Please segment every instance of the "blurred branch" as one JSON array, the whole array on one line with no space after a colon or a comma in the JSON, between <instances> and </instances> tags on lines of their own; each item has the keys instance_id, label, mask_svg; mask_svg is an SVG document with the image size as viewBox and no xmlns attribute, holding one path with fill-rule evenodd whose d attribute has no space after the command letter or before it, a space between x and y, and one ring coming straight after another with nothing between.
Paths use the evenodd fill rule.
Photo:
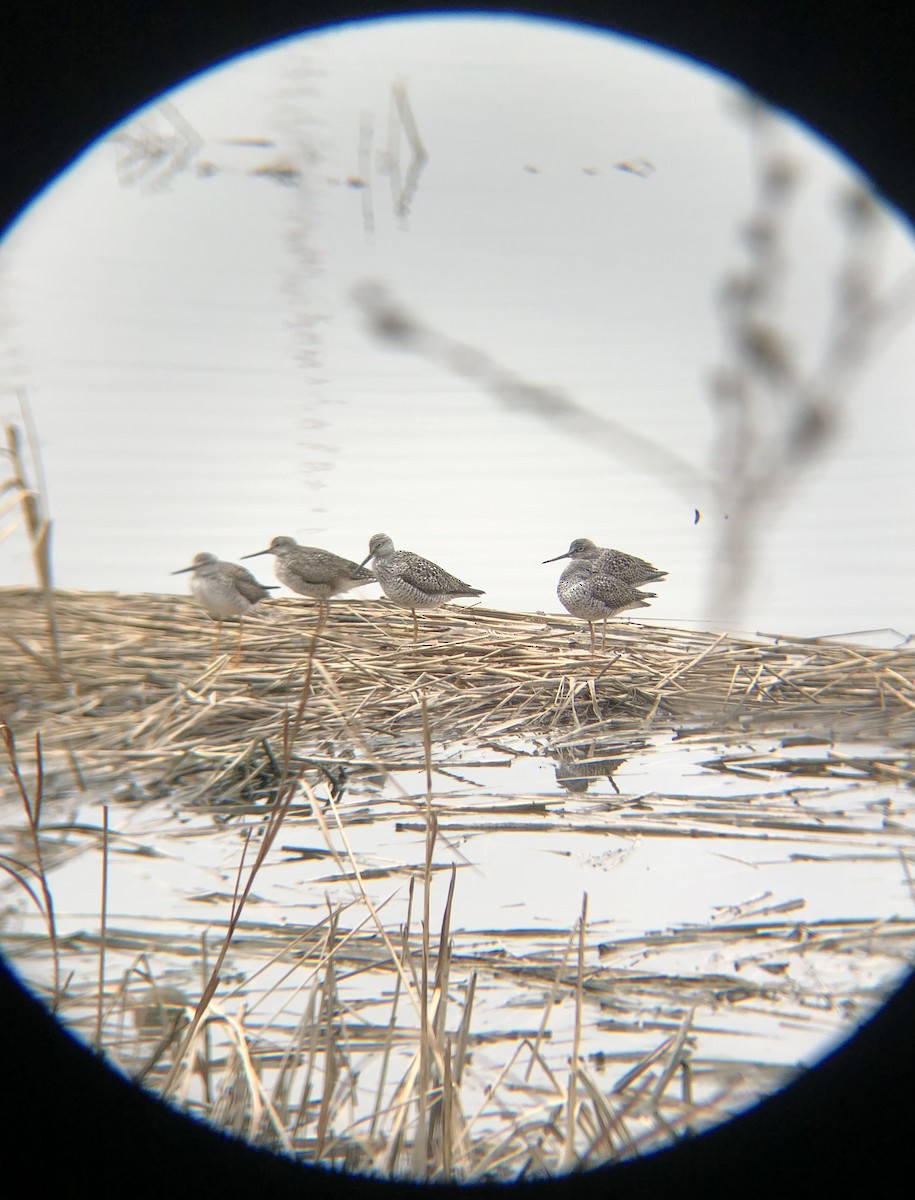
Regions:
<instances>
[{"instance_id":1,"label":"blurred branch","mask_svg":"<svg viewBox=\"0 0 915 1200\"><path fill-rule=\"evenodd\" d=\"M591 446L597 446L656 477L662 482L695 503L697 488L704 494L708 487L703 475L690 463L660 443L610 418L592 412L561 392L523 379L477 348L460 342L425 325L397 301L383 284L365 280L352 291L353 299L368 321L371 332L380 339L440 363L453 373L473 380L507 409L546 419L554 431L563 432Z\"/></svg>"},{"instance_id":2,"label":"blurred branch","mask_svg":"<svg viewBox=\"0 0 915 1200\"><path fill-rule=\"evenodd\" d=\"M477 348L458 341L422 322L379 282L364 280L352 295L376 337L472 380L506 408L548 420L551 429L598 447L682 495L697 509L710 499L721 523L709 573L706 616L716 621L734 622L745 599L766 518L786 501L805 468L825 450L836 435L846 398L861 369L873 358L875 347L899 331L915 311L915 271L889 285L881 283L885 261L886 218L874 197L858 184L851 184L841 198L839 216L845 226L845 239L819 362L794 344L785 310L785 290L790 279L789 222L801 179L798 164L784 151L781 121L751 96L740 103L749 132L755 175L755 205L738 231L744 258L724 278L716 295L725 348L709 383L715 430L708 476L664 444L610 417L590 411L562 392L525 380Z\"/></svg>"},{"instance_id":3,"label":"blurred branch","mask_svg":"<svg viewBox=\"0 0 915 1200\"><path fill-rule=\"evenodd\" d=\"M915 295L914 279L908 277L880 297L878 292L884 259L886 221L873 195L854 183L841 198L840 215L847 230L819 365L805 372L792 342L784 309L784 293L789 274L788 223L800 180L797 165L784 151L781 123L761 102L749 97L743 105L755 164L756 198L753 212L739 230L747 259L724 279L719 292L719 312L725 344L723 356L711 379L711 397L717 430L712 459L717 469L713 481L722 527L711 565L706 606L708 618L733 622L748 590L764 521L787 500L804 467L823 452L837 432L844 403L858 373L872 355L876 333L889 334L911 310Z\"/></svg>"}]
</instances>

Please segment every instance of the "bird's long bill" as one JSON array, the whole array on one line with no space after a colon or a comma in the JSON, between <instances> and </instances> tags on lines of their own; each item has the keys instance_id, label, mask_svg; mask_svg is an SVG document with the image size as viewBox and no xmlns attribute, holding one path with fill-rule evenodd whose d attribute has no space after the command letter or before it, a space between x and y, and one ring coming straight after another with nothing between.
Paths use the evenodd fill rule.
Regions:
<instances>
[{"instance_id":1,"label":"bird's long bill","mask_svg":"<svg viewBox=\"0 0 915 1200\"><path fill-rule=\"evenodd\" d=\"M247 559L264 555L273 552L269 549L266 550L245 555L239 556L243 559Z\"/></svg>"},{"instance_id":2,"label":"bird's long bill","mask_svg":"<svg viewBox=\"0 0 915 1200\"><path fill-rule=\"evenodd\" d=\"M195 566L193 564L184 568L171 572L173 575L177 574L186 573L195 570Z\"/></svg>"},{"instance_id":3,"label":"bird's long bill","mask_svg":"<svg viewBox=\"0 0 915 1200\"><path fill-rule=\"evenodd\" d=\"M566 552L562 554L553 558L547 560L543 560L542 566L548 563L561 560L562 559L570 557L570 553Z\"/></svg>"},{"instance_id":4,"label":"bird's long bill","mask_svg":"<svg viewBox=\"0 0 915 1200\"><path fill-rule=\"evenodd\" d=\"M365 566L373 557L372 553L370 553L362 560L363 561L359 564L360 568Z\"/></svg>"}]
</instances>

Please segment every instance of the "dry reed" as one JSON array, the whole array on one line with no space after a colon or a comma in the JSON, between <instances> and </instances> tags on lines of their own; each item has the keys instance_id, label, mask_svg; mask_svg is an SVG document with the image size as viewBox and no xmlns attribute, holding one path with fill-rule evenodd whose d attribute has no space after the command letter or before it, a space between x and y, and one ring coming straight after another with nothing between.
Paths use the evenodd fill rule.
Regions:
<instances>
[{"instance_id":1,"label":"dry reed","mask_svg":"<svg viewBox=\"0 0 915 1200\"><path fill-rule=\"evenodd\" d=\"M8 589L0 595L0 706L18 731L41 730L47 767L127 798L180 788L185 796L250 802L275 797L283 775L303 773L339 788L353 772L378 773L423 763L423 704L428 705L429 737L435 745L497 746L500 739L541 736L571 752L615 730L633 734L664 728L790 734L906 745L915 731L915 652L908 648L877 649L830 640L748 637L621 623L609 630L604 654L589 654L580 623L566 617L452 608L423 616L421 640L412 644L408 615L381 601L335 603L312 656L317 612L303 601L273 600L265 617L251 624L241 666L232 666L227 655L210 660L211 622L187 597L57 592L56 613L63 650L58 674L47 634L35 618L41 595L32 589ZM290 723L308 687L308 717L289 741ZM887 758L888 775L907 768Z\"/></svg>"},{"instance_id":2,"label":"dry reed","mask_svg":"<svg viewBox=\"0 0 915 1200\"><path fill-rule=\"evenodd\" d=\"M422 617L420 643L413 645L410 617L382 602L334 603L325 625L307 603L277 600L251 626L239 667L226 655L210 661L211 623L186 597L55 594L62 653L58 672L40 616L40 592L20 589L1 594L0 704L24 736L40 735L41 763L12 777L26 796L83 787L108 803L167 795L238 818L260 838L252 867L240 862L225 916L127 929L102 907L98 933L4 934L11 954L48 951L75 966L62 992L66 1018L131 1075L219 1127L303 1160L369 1173L445 1182L544 1176L649 1152L727 1116L786 1079L790 1071L707 1050L737 1007L744 1021L806 1027L838 999L823 991L824 968L806 991L799 981L808 965L874 959L897 966L913 956L915 925L910 919L803 921L803 901L757 902L698 926L616 938L589 920L586 898L574 928L462 930L454 846L449 864L436 862L436 848L473 830L608 833L607 800L578 811L536 795L475 796L459 773L475 761L508 764L526 741L548 746L561 761L568 790L577 791L659 735L689 730L694 746L709 745L708 768L760 783L752 795L619 797L611 825L616 839L683 836L747 840L783 835L816 851L832 838L852 857L890 859L908 871L909 828L867 811L824 811L794 801L793 775L912 785L910 750L915 722L915 655L907 649L879 650L828 641L735 637L628 624L612 627L604 654L591 655L585 630L571 618L454 608ZM350 891L305 928L249 915L251 888L286 818L306 819L326 848L283 846L286 854L327 861L333 873L314 882ZM399 795L400 827L422 835L421 862L371 870L354 851L348 830L363 818L339 802L353 777L372 784L411 768L425 777L417 795ZM854 979L841 993L845 1020L868 1012L878 993ZM777 730L782 751L764 754L746 741L763 730ZM383 910L406 890L406 914L395 928ZM438 911L433 906L433 880L446 867L451 879ZM729 967L683 969L683 952ZM528 1009L528 1021L501 1011L508 995ZM380 900L368 882L391 876L393 891ZM809 745L834 748L827 757L797 758ZM119 843L102 829L103 865ZM35 821L33 858L49 857ZM764 792L771 779L788 779L789 791ZM77 970L82 956L93 959L94 975ZM98 981L120 962L120 980ZM99 835L73 827L76 842ZM52 902L32 887L43 913Z\"/></svg>"}]
</instances>

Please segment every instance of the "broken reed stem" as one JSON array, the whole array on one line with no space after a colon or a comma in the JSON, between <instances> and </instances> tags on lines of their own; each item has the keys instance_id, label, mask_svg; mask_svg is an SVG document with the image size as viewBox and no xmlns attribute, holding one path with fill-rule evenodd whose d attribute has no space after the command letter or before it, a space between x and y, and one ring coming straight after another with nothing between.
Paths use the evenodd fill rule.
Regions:
<instances>
[{"instance_id":1,"label":"broken reed stem","mask_svg":"<svg viewBox=\"0 0 915 1200\"><path fill-rule=\"evenodd\" d=\"M584 893L582 899L582 906L578 926L578 954L575 993L575 1016L572 1051L566 1100L566 1123L565 1144L561 1159L561 1170L571 1171L576 1161L575 1150L575 1137L578 1120L578 1077L580 1065L582 1026L583 1019L585 954L585 936L588 901L588 894Z\"/></svg>"},{"instance_id":2,"label":"broken reed stem","mask_svg":"<svg viewBox=\"0 0 915 1200\"><path fill-rule=\"evenodd\" d=\"M426 826L420 978L418 989L411 990L404 966L408 952L408 926L403 930L401 956L397 954L366 891L358 862L350 846L333 796L328 801L361 895L386 945L398 978L397 997L403 984L413 1000L419 1024L419 1042L411 1091L416 1108L410 1170L413 1177L425 1180L437 1171L429 1155L434 1125L438 1126L443 1140L450 1139L454 1115L453 1096L444 1104L441 1089L446 1079L450 1080L450 1045L444 1035L445 997L447 990L448 946L456 873L453 868L439 939L438 961L435 980L431 987L431 893L433 858L437 824L432 805L432 762L431 735L425 696L418 701L423 720L426 773ZM329 845L329 835L323 815L307 781L303 779L301 784L311 799L313 811ZM388 1159L393 1164L400 1142L398 1136L388 1146ZM389 1023L388 1046L384 1061L388 1061L392 1028ZM437 1002L436 1011L432 1012L433 996ZM406 1114L405 1104L401 1111L401 1122ZM447 1129L441 1126L447 1118ZM433 1079L438 1083L433 1091Z\"/></svg>"},{"instance_id":3,"label":"broken reed stem","mask_svg":"<svg viewBox=\"0 0 915 1200\"><path fill-rule=\"evenodd\" d=\"M322 1090L316 1128L315 1160L320 1160L330 1127L331 1106L338 1075L338 1067L335 1037L337 1023L335 1016L338 1009L336 990L336 969L334 953L337 913L331 910L329 924L324 976L322 983L322 999L320 1025L323 1030L323 1057L324 1065Z\"/></svg>"},{"instance_id":4,"label":"broken reed stem","mask_svg":"<svg viewBox=\"0 0 915 1200\"><path fill-rule=\"evenodd\" d=\"M435 816L432 809L432 761L431 738L426 698L421 694L418 698L421 713L423 748L426 781L425 806L426 827L423 890L421 985L420 1003L421 1009L420 1043L419 1050L420 1058L416 1095L418 1110L413 1149L413 1174L416 1179L428 1178L428 1147L430 1115L429 1100L430 1078L430 1042L433 1036L429 1007L429 978L432 868L436 830Z\"/></svg>"},{"instance_id":5,"label":"broken reed stem","mask_svg":"<svg viewBox=\"0 0 915 1200\"><path fill-rule=\"evenodd\" d=\"M51 522L41 511L40 495L28 485L21 455L21 435L17 426L10 424L6 426L6 441L13 474L10 484L18 492L25 525L31 548L34 567L44 601L48 630L58 682L62 682L63 674L61 647L53 589L50 550ZM37 442L32 445L33 457L39 454Z\"/></svg>"},{"instance_id":6,"label":"broken reed stem","mask_svg":"<svg viewBox=\"0 0 915 1200\"><path fill-rule=\"evenodd\" d=\"M388 1072L396 1027L396 1017L404 978L400 972L396 972L391 1008L382 1057L382 1062L369 1131L369 1139L374 1136ZM415 887L415 879L412 875L409 883L407 912L402 932L400 959L402 963L406 962L409 954L409 942Z\"/></svg>"},{"instance_id":7,"label":"broken reed stem","mask_svg":"<svg viewBox=\"0 0 915 1200\"><path fill-rule=\"evenodd\" d=\"M409 977L404 963L398 955L389 935L379 915L379 908L370 897L361 870L346 833L346 828L341 819L337 803L331 795L327 801L357 884L361 901L365 905L384 944L391 962L402 981L406 993L413 1007L418 1022L422 1027L423 1015L419 993L414 980ZM328 845L332 845L329 830L318 802L307 780L303 777L300 783L310 800L313 813Z\"/></svg>"},{"instance_id":8,"label":"broken reed stem","mask_svg":"<svg viewBox=\"0 0 915 1200\"><path fill-rule=\"evenodd\" d=\"M103 809L102 849L102 866L100 914L99 956L95 1042L96 1053L100 1055L102 1048L102 1028L103 1002L105 987L105 959L107 936L108 890L109 840L109 808L104 804Z\"/></svg>"},{"instance_id":9,"label":"broken reed stem","mask_svg":"<svg viewBox=\"0 0 915 1200\"><path fill-rule=\"evenodd\" d=\"M219 973L257 875L273 844L294 797L296 781L291 772L292 755L310 693L315 650L322 626L320 618L312 637L304 682L291 728L288 719L284 722L283 756L283 774L278 787L275 801L265 823L258 852L241 894L239 888L244 860L250 840L251 830L245 840L236 878L228 926L215 962L173 1066L163 1086L162 1094L167 1095L177 1078L185 1055L192 1044L199 1026L218 986Z\"/></svg>"},{"instance_id":10,"label":"broken reed stem","mask_svg":"<svg viewBox=\"0 0 915 1200\"><path fill-rule=\"evenodd\" d=\"M569 955L576 938L576 930L574 926L570 931L559 962L554 973L550 991L545 1000L539 1028L530 1055L524 1077L525 1082L529 1080L533 1065L540 1055L540 1048L546 1035L548 1021L551 1012L556 1003L556 999L565 973Z\"/></svg>"},{"instance_id":11,"label":"broken reed stem","mask_svg":"<svg viewBox=\"0 0 915 1200\"><path fill-rule=\"evenodd\" d=\"M56 1013L60 1000L60 949L57 934L53 901L44 864L39 833L44 787L44 774L40 733L35 734L35 761L36 773L34 802L30 797L20 769L13 732L6 721L0 717L0 737L3 741L10 769L21 802L25 812L35 858L34 873L38 880L41 891L40 909L44 916L52 951L53 989L51 1001L51 1011ZM34 893L20 877L13 872L32 897L37 900Z\"/></svg>"},{"instance_id":12,"label":"broken reed stem","mask_svg":"<svg viewBox=\"0 0 915 1200\"><path fill-rule=\"evenodd\" d=\"M657 1109L670 1081L677 1070L684 1062L684 1048L694 1017L695 1007L690 1007L683 1016L676 1038L672 1044L667 1064L658 1079L652 1091L651 1098L651 1104Z\"/></svg>"}]
</instances>

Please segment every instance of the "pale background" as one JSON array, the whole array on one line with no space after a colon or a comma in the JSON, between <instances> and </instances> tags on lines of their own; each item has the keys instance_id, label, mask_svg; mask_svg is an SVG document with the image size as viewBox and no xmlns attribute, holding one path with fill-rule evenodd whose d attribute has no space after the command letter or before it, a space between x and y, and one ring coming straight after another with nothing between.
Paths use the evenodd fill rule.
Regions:
<instances>
[{"instance_id":1,"label":"pale background","mask_svg":"<svg viewBox=\"0 0 915 1200\"><path fill-rule=\"evenodd\" d=\"M671 572L647 618L678 625L716 621L706 596L711 550L725 514L708 488L715 436L708 382L722 351L715 290L744 253L738 231L754 201L749 141L731 83L682 60L606 35L535 20L442 18L349 25L244 57L171 93L168 105L130 116L119 134L168 146L157 160L128 159L125 139L97 143L37 201L4 242L0 261L0 416L18 420L18 389L25 389L39 431L54 526L54 566L59 586L126 591L184 590L169 574L203 549L234 560L284 533L360 560L378 530L486 591L487 606L561 612L554 591L560 565L540 566L580 535L644 556ZM783 509L768 514L741 627L800 635L915 626L909 559L914 523L911 482L915 429L909 390L915 356L910 326L901 325L862 372L830 451L799 477ZM782 138L802 178L791 220L786 322L801 359L817 362L844 234L836 204L851 167L787 120ZM353 293L374 281L438 336L482 353L505 379L554 390L586 411L642 434L696 468L686 485L621 442L608 444L549 425L548 419L421 349L399 348L372 336ZM406 214L395 212L392 149L404 176L411 156L402 125L392 120L392 85L402 85L428 156ZM27 543L19 530L0 545L0 585L32 582ZM895 219L881 269L889 287L913 269L912 243ZM187 135L183 167L172 155ZM270 559L254 564L270 583Z\"/></svg>"}]
</instances>

